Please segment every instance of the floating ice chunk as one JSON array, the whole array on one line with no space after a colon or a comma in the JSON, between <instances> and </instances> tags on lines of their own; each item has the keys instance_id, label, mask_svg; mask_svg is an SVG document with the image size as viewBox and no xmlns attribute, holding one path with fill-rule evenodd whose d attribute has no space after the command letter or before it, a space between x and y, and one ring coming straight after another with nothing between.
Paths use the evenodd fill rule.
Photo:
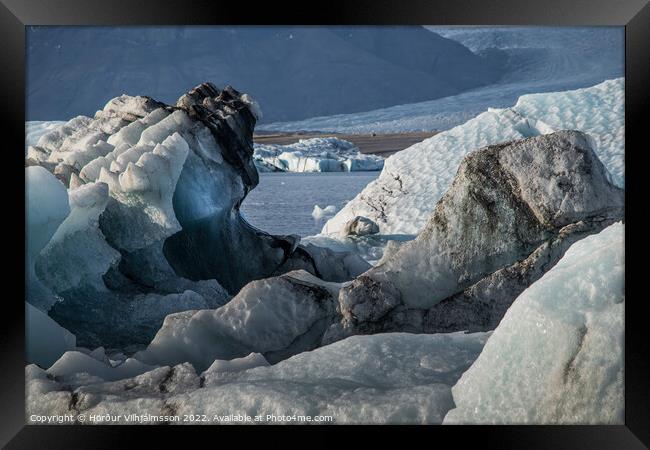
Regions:
<instances>
[{"instance_id":1,"label":"floating ice chunk","mask_svg":"<svg viewBox=\"0 0 650 450\"><path fill-rule=\"evenodd\" d=\"M594 151L610 173L615 185L624 185L624 78L606 81L593 87L571 91L525 95L511 108L489 110L460 125L440 133L393 155L385 160L384 169L380 175L324 225L322 233L330 234L339 232L348 221L359 215L367 217L379 224L383 233L400 234L416 234L421 231L437 202L451 184L462 158L468 153L484 146L525 138L565 129L579 130L590 136L595 142Z\"/></svg>"},{"instance_id":2,"label":"floating ice chunk","mask_svg":"<svg viewBox=\"0 0 650 450\"><path fill-rule=\"evenodd\" d=\"M507 312L477 360L452 389L457 407L446 416L445 423L540 424L622 424L624 420L624 380L623 376L624 354L624 227L620 222L574 244L556 266L521 294Z\"/></svg>"},{"instance_id":3,"label":"floating ice chunk","mask_svg":"<svg viewBox=\"0 0 650 450\"><path fill-rule=\"evenodd\" d=\"M334 172L357 171L372 171L381 170L384 163L384 158L374 155L362 154L354 144L345 140L333 137L322 138L302 139L296 143L287 145L273 145L255 144L254 159L258 168L263 171L276 170L294 172Z\"/></svg>"},{"instance_id":4,"label":"floating ice chunk","mask_svg":"<svg viewBox=\"0 0 650 450\"><path fill-rule=\"evenodd\" d=\"M336 206L332 205L329 205L324 208L322 208L317 205L315 205L313 210L312 213L312 217L316 220L320 220L324 218L325 216L329 216L335 214L337 210Z\"/></svg>"},{"instance_id":5,"label":"floating ice chunk","mask_svg":"<svg viewBox=\"0 0 650 450\"><path fill-rule=\"evenodd\" d=\"M104 223L103 228L114 244L123 249L130 251L146 247L175 233L182 228L175 216L172 200L177 182L189 152L189 146L179 133L173 132L160 143L152 147L141 143L122 153L111 164L111 168L118 171L107 170L105 166L100 167L98 180L109 185L110 196L118 201L109 204L106 213L103 217ZM170 117L146 130L148 131L160 125ZM167 133L159 130L157 136Z\"/></svg>"},{"instance_id":6,"label":"floating ice chunk","mask_svg":"<svg viewBox=\"0 0 650 450\"><path fill-rule=\"evenodd\" d=\"M372 220L362 216L358 216L346 223L344 227L341 232L342 236L346 236L350 235L361 236L376 234L379 232L379 228L377 224Z\"/></svg>"},{"instance_id":7,"label":"floating ice chunk","mask_svg":"<svg viewBox=\"0 0 650 450\"><path fill-rule=\"evenodd\" d=\"M35 264L39 254L49 241L70 211L67 191L64 185L53 175L41 166L30 166L25 169L26 184L25 188L26 204L27 239L26 260L28 301L46 312L57 299L43 285L36 275L35 270Z\"/></svg>"},{"instance_id":8,"label":"floating ice chunk","mask_svg":"<svg viewBox=\"0 0 650 450\"><path fill-rule=\"evenodd\" d=\"M175 133L184 131L192 127L192 122L185 112L181 110L176 110L171 114L158 122L149 127L141 133L138 143L141 144L157 143L162 142L169 136L173 135Z\"/></svg>"},{"instance_id":9,"label":"floating ice chunk","mask_svg":"<svg viewBox=\"0 0 650 450\"><path fill-rule=\"evenodd\" d=\"M26 354L27 361L38 365L45 368L49 367L67 351L75 349L76 345L76 339L74 335L59 325L45 313L38 309L28 303L25 303Z\"/></svg>"}]
</instances>

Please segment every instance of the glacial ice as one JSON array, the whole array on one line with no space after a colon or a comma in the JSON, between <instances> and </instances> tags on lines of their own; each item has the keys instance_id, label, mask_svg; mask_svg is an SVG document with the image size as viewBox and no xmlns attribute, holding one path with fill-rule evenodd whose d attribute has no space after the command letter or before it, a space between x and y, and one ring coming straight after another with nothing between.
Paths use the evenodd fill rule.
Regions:
<instances>
[{"instance_id":1,"label":"glacial ice","mask_svg":"<svg viewBox=\"0 0 650 450\"><path fill-rule=\"evenodd\" d=\"M28 230L36 229L32 274L47 299L55 302L49 317L27 304L27 315L43 325L43 333L32 329L31 359L49 370L30 365L26 367L28 413L49 414L69 412L122 413L125 408L152 414L332 414L337 423L441 423L445 416L448 423L622 423L623 225L618 224L574 244L555 267L568 245L621 217L623 192L607 182L623 183L621 119L608 114L622 114L622 80L614 80L582 91L522 97L514 108L488 111L468 123L389 158L380 178L363 192L383 191L375 205L363 193L353 202L368 206L363 215L350 214L335 234L316 236L299 243L293 236L277 238L248 227L238 214L238 205L257 181L252 159L252 110L244 109L241 116L227 115L236 91L222 91L220 108L215 108L216 88L203 84L180 98L175 110L145 97L117 97L92 119L79 117L42 135L28 151L28 163L44 166L27 168L27 195L49 204L28 211ZM230 260L218 261L240 277L227 286L240 292L232 299L213 277L199 273L232 248L240 249L245 274ZM118 346L151 343L131 358L107 356L104 349L75 349L75 337L51 319L90 341L114 337ZM516 300L488 341L490 333L425 335L396 333L346 337L351 333L426 332L493 329L515 296ZM374 270L357 256L361 251L381 262ZM486 148L462 158L485 143L532 138ZM57 344L49 353L38 349L47 335ZM588 132L559 131L566 123ZM258 264L270 268L265 274L249 268ZM227 141L245 128L241 141ZM184 256L178 250L199 242ZM423 231L412 244L407 242L421 227ZM341 331L348 321L358 328Z\"/></svg>"},{"instance_id":2,"label":"glacial ice","mask_svg":"<svg viewBox=\"0 0 650 450\"><path fill-rule=\"evenodd\" d=\"M453 183L436 206L422 233L413 241L405 245L382 265L373 269L369 274L385 273L400 291L405 304L412 307L429 307L446 297L473 284L485 275L512 264L526 256L558 230L575 222L596 218L600 220L619 218L622 214L623 191L608 183L606 171L596 157L582 133L562 131L551 134L478 150L469 154L461 163Z\"/></svg>"},{"instance_id":3,"label":"glacial ice","mask_svg":"<svg viewBox=\"0 0 650 450\"><path fill-rule=\"evenodd\" d=\"M565 92L549 93L522 96L513 107L502 109L491 109L464 123L425 140L386 159L382 173L323 226L322 234L338 233L348 221L359 215L367 217L379 224L380 232L386 234L417 234L422 230L436 203L451 184L461 160L467 153L484 146L548 133L555 130L574 128L584 132L594 140L596 154L608 170L616 185L624 186L624 80L621 78L607 81L592 87Z\"/></svg>"},{"instance_id":4,"label":"glacial ice","mask_svg":"<svg viewBox=\"0 0 650 450\"><path fill-rule=\"evenodd\" d=\"M331 327L322 342L327 343L351 334L402 331L434 333L465 330L484 331L495 327L509 306L522 291L555 264L572 243L621 219L624 214L624 191L610 183L606 170L596 156L584 134L574 131L559 132L487 147L472 152L463 159L452 185L437 204L424 229L415 240L403 244L374 267L341 288L338 298L342 322Z\"/></svg>"},{"instance_id":5,"label":"glacial ice","mask_svg":"<svg viewBox=\"0 0 650 450\"><path fill-rule=\"evenodd\" d=\"M334 215L336 213L337 209L335 205L329 205L323 208L318 205L314 205L314 208L312 212L312 216L316 221L321 220L325 217Z\"/></svg>"},{"instance_id":6,"label":"glacial ice","mask_svg":"<svg viewBox=\"0 0 650 450\"><path fill-rule=\"evenodd\" d=\"M255 144L254 159L259 171L317 172L374 171L382 169L384 162L382 157L374 155L360 153L359 149L351 142L335 137L302 139L296 143L287 145L265 144Z\"/></svg>"},{"instance_id":7,"label":"glacial ice","mask_svg":"<svg viewBox=\"0 0 650 450\"><path fill-rule=\"evenodd\" d=\"M445 423L500 424L623 424L624 417L624 225L619 222L572 245L558 264L518 297L490 338L479 357L452 389L456 407L445 416Z\"/></svg>"},{"instance_id":8,"label":"glacial ice","mask_svg":"<svg viewBox=\"0 0 650 450\"><path fill-rule=\"evenodd\" d=\"M42 134L35 145L29 147L26 162L28 175L27 195L36 198L60 194L62 206L53 197L43 209L35 206L29 211L30 285L27 301L46 310L56 302L49 316L76 335L79 345L116 347L147 344L161 325L165 315L189 309L217 308L225 303L249 281L303 268L329 281L344 281L367 269L367 264L356 256L298 245L299 236L273 236L251 226L239 214L240 203L259 181L254 163L252 134L256 115L255 102L228 86L222 90L207 82L182 95L173 107L147 97L122 95L111 100L91 118L79 116Z\"/></svg>"},{"instance_id":9,"label":"glacial ice","mask_svg":"<svg viewBox=\"0 0 650 450\"><path fill-rule=\"evenodd\" d=\"M75 402L71 402L71 392L64 390L63 383L47 377L48 373L32 365L26 367L28 414L49 414L68 411L72 404L77 412L123 414L125 409L135 409L141 414L163 414L172 410L177 414L199 414L227 416L231 414L265 415L332 415L335 424L405 423L439 424L448 410L454 407L450 388L476 358L490 333L431 335L391 333L371 336L355 336L331 345L297 355L272 366L265 365L259 356L245 358L261 362L261 366L227 371L208 370L199 377L190 364L156 368L133 378L104 383L99 379L87 379L87 383L74 389ZM219 361L213 369L224 368Z\"/></svg>"},{"instance_id":10,"label":"glacial ice","mask_svg":"<svg viewBox=\"0 0 650 450\"><path fill-rule=\"evenodd\" d=\"M109 190L106 184L99 182L84 184L68 191L71 212L59 227L37 259L35 267L39 280L55 292L60 293L82 286L91 287L98 290L106 290L102 276L120 261L120 254L107 243L102 232L99 228L99 216L105 209L109 199ZM85 251L78 251L80 247Z\"/></svg>"},{"instance_id":11,"label":"glacial ice","mask_svg":"<svg viewBox=\"0 0 650 450\"><path fill-rule=\"evenodd\" d=\"M521 278L533 282L545 271L536 262L542 260L547 271L562 255L566 241L598 231L623 215L623 190L609 183L605 168L596 156L585 134L571 130L553 133L480 149L465 157L451 187L439 202L425 229L414 241L404 244L378 266L359 274L350 283L327 283L304 271L296 270L277 277L253 281L247 285L227 304L217 309L176 314L168 317L147 349L137 354L138 358L150 364L174 364L190 362L199 370L205 369L215 359L240 358L252 352L260 353L272 363L351 335L398 331L437 332L438 311L433 309L438 303L470 288L492 275L504 289L497 300L476 298L470 311L460 308L467 316L444 331L461 331L473 326L485 331L484 327L498 322L507 307L517 296ZM518 264L526 259L522 269L501 276L495 273ZM318 248L302 247L318 264ZM285 270L300 268L288 265Z\"/></svg>"}]
</instances>

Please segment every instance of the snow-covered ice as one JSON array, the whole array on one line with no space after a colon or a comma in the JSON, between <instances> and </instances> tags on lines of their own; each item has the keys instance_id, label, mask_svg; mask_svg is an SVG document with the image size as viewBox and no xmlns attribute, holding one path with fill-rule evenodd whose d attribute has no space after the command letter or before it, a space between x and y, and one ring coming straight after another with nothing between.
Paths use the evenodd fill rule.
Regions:
<instances>
[{"instance_id":1,"label":"snow-covered ice","mask_svg":"<svg viewBox=\"0 0 650 450\"><path fill-rule=\"evenodd\" d=\"M624 186L624 79L607 80L596 86L573 91L522 96L513 107L502 109L490 109L463 124L418 143L386 159L383 170L378 178L369 185L324 225L322 232L328 234L339 232L347 222L357 216L365 216L376 222L383 234L418 234L431 214L436 203L451 184L462 158L468 153L484 146L548 133L562 129L576 129L584 132L594 141L595 151L618 186Z\"/></svg>"},{"instance_id":2,"label":"snow-covered ice","mask_svg":"<svg viewBox=\"0 0 650 450\"><path fill-rule=\"evenodd\" d=\"M574 244L566 253L559 263L518 297L490 338L480 356L453 388L454 401L457 407L446 416L445 423L537 424L552 423L575 424L624 424L624 225L619 222Z\"/></svg>"},{"instance_id":3,"label":"snow-covered ice","mask_svg":"<svg viewBox=\"0 0 650 450\"><path fill-rule=\"evenodd\" d=\"M383 157L367 154L362 154L353 143L336 137L327 137L323 138L301 139L296 143L287 145L267 144L254 144L254 159L259 171L317 172L376 171L382 169L384 162Z\"/></svg>"},{"instance_id":4,"label":"snow-covered ice","mask_svg":"<svg viewBox=\"0 0 650 450\"><path fill-rule=\"evenodd\" d=\"M394 106L358 113L314 117L297 121L264 124L264 129L280 131L310 131L352 133L392 133L412 131L435 131L446 130L463 123L490 108L504 108L514 104L519 97L526 94L571 90L591 86L606 80L622 76L624 72L624 30L620 27L466 27L461 26L447 27L433 26L428 28L436 33L465 45L474 52L490 58L501 58L506 71L498 82L453 95L433 100Z\"/></svg>"}]
</instances>

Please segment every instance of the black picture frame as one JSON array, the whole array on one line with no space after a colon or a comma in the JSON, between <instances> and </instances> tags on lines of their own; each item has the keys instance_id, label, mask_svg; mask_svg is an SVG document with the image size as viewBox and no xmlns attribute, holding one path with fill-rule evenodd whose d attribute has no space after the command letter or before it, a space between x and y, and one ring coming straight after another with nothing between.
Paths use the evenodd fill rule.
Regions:
<instances>
[{"instance_id":1,"label":"black picture frame","mask_svg":"<svg viewBox=\"0 0 650 450\"><path fill-rule=\"evenodd\" d=\"M24 231L24 198L19 194L25 180L18 166L24 162L18 149L24 146L25 96L25 25L181 25L236 24L358 24L497 25L625 25L626 59L625 77L626 151L626 255L625 406L625 426L482 426L408 427L409 442L441 442L430 440L443 438L460 445L472 442L486 448L621 449L647 448L650 443L650 341L645 334L647 326L647 297L640 295L642 264L638 263L646 252L643 239L637 239L648 216L643 204L641 171L646 167L642 160L648 146L645 132L650 100L650 7L647 0L493 0L433 1L381 0L333 0L304 2L237 2L230 0L66 0L0 0L1 89L3 94L2 123L7 124L4 156L7 166L3 177L6 214L4 222L13 227L3 235L15 254L5 258L5 293L10 285L12 293L3 299L3 327L0 343L0 445L7 448L131 448L136 446L135 435L148 431L149 438L163 439L168 445L182 434L192 441L203 433L218 434L221 445L225 445L225 434L250 436L250 428L228 427L182 427L102 426L80 427L25 425L24 400L24 308L18 297L25 287L16 281L24 277L24 266L14 262L24 260L24 247L18 238ZM332 442L332 427L303 427L300 431L307 431ZM387 426L360 430L375 438L404 428ZM294 427L260 427L252 431L275 434ZM348 431L354 427L337 427Z\"/></svg>"}]
</instances>

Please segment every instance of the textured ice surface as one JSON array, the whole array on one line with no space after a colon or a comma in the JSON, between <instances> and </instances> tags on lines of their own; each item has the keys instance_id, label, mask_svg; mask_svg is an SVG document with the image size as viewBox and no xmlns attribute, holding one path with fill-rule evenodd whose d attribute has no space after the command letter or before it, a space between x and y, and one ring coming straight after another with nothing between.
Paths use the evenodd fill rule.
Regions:
<instances>
[{"instance_id":1,"label":"textured ice surface","mask_svg":"<svg viewBox=\"0 0 650 450\"><path fill-rule=\"evenodd\" d=\"M388 158L380 175L331 219L323 227L322 233L332 233L340 231L346 222L359 215L370 218L378 224L381 233L417 234L425 224L436 203L451 184L461 160L468 153L487 145L548 133L562 129L577 129L586 133L594 140L596 153L610 173L615 183L621 187L624 183L624 79L607 81L592 87L569 92L528 95L521 97L514 107L503 109L491 109L461 125L427 139Z\"/></svg>"},{"instance_id":2,"label":"textured ice surface","mask_svg":"<svg viewBox=\"0 0 650 450\"><path fill-rule=\"evenodd\" d=\"M44 367L49 367L66 351L74 349L76 345L76 340L74 335L59 325L45 313L25 301L26 358L29 363L34 363Z\"/></svg>"},{"instance_id":3,"label":"textured ice surface","mask_svg":"<svg viewBox=\"0 0 650 450\"><path fill-rule=\"evenodd\" d=\"M599 223L607 219L612 222L623 217L624 191L609 183L605 169L592 150L584 134L573 131L561 131L475 151L463 159L453 183L441 199L423 230L414 241L407 244L383 264L366 273L377 281L387 278L400 291L402 301L409 307L426 308L474 284L487 275L511 265L524 258L566 226L582 221L594 220Z\"/></svg>"},{"instance_id":4,"label":"textured ice surface","mask_svg":"<svg viewBox=\"0 0 650 450\"><path fill-rule=\"evenodd\" d=\"M135 359L131 358L125 360L114 367L109 363L100 360L88 354L78 351L68 351L62 355L59 359L46 370L47 374L56 377L60 380L73 385L77 385L88 384L89 381L113 381L121 379L130 378L151 370L156 367L147 365Z\"/></svg>"},{"instance_id":5,"label":"textured ice surface","mask_svg":"<svg viewBox=\"0 0 650 450\"><path fill-rule=\"evenodd\" d=\"M240 370L224 369L224 362L215 362L212 368L202 374L202 383L190 364L154 369L133 378L103 383L98 377L81 376L55 381L50 374L32 365L26 367L27 414L50 414L68 412L72 404L77 412L122 414L126 411L136 411L140 414L205 414L211 417L235 414L262 415L266 423L266 415L331 415L334 423L383 423L436 424L441 422L446 412L454 406L450 388L478 356L489 333L433 335L393 333L373 336L356 336L316 350L302 353L272 366L267 366L256 356L262 366ZM64 385L69 379L74 383L74 403ZM86 371L96 366L84 358ZM239 359L229 363L240 365Z\"/></svg>"},{"instance_id":6,"label":"textured ice surface","mask_svg":"<svg viewBox=\"0 0 650 450\"><path fill-rule=\"evenodd\" d=\"M331 216L335 214L337 210L336 206L332 205L327 206L322 208L318 205L314 205L314 208L311 215L316 220L320 220L327 216Z\"/></svg>"},{"instance_id":7,"label":"textured ice surface","mask_svg":"<svg viewBox=\"0 0 650 450\"><path fill-rule=\"evenodd\" d=\"M252 352L261 353L272 362L302 351L311 349L315 347L334 313L334 299L339 285L335 283L326 283L303 271L296 271L282 276L253 281L245 286L229 303L215 310L187 311L167 316L162 327L146 350L138 353L136 358L151 364L175 364L189 361L198 370L204 370L216 359L230 359L243 357Z\"/></svg>"},{"instance_id":8,"label":"textured ice surface","mask_svg":"<svg viewBox=\"0 0 650 450\"><path fill-rule=\"evenodd\" d=\"M624 353L624 225L617 223L574 244L566 253L559 263L518 297L492 335L478 359L453 388L453 396L457 407L446 416L445 423L501 423L623 424L624 420L624 380L623 375Z\"/></svg>"},{"instance_id":9,"label":"textured ice surface","mask_svg":"<svg viewBox=\"0 0 650 450\"><path fill-rule=\"evenodd\" d=\"M254 160L259 169L263 171L273 170L293 172L334 172L357 171L372 171L381 170L385 160L379 156L360 153L359 149L351 142L333 137L322 138L302 139L296 143L287 145L263 144L255 144Z\"/></svg>"},{"instance_id":10,"label":"textured ice surface","mask_svg":"<svg viewBox=\"0 0 650 450\"><path fill-rule=\"evenodd\" d=\"M37 166L25 167L26 190L27 240L27 251L28 261L33 262L35 258L52 237L59 226L67 216L70 210L66 187L53 175L44 168Z\"/></svg>"},{"instance_id":11,"label":"textured ice surface","mask_svg":"<svg viewBox=\"0 0 650 450\"><path fill-rule=\"evenodd\" d=\"M61 224L36 261L36 272L40 280L55 292L63 292L83 285L100 290L106 290L102 277L108 270L120 261L120 254L107 243L99 227L99 216L105 209L109 199L109 189L105 183L98 182L85 184L68 191L71 212ZM84 248L81 253L78 248Z\"/></svg>"}]
</instances>

